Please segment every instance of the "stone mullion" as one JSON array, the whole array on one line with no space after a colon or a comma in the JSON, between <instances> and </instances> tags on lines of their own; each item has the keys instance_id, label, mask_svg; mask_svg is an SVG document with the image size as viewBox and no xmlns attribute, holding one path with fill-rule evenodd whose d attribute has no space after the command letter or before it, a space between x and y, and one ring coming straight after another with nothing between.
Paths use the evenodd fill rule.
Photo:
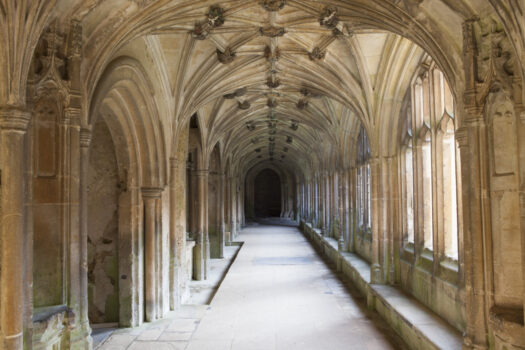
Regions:
<instances>
[{"instance_id":1,"label":"stone mullion","mask_svg":"<svg viewBox=\"0 0 525 350\"><path fill-rule=\"evenodd\" d=\"M25 234L24 227L24 140L30 118L30 113L24 110L12 108L0 109L0 149L2 197L1 202L2 213L1 232L1 261L2 273L0 277L0 299L2 307L0 309L0 323L2 332L1 347L7 350L22 349L23 345L24 319L24 266L25 262L24 255Z\"/></svg>"}]
</instances>

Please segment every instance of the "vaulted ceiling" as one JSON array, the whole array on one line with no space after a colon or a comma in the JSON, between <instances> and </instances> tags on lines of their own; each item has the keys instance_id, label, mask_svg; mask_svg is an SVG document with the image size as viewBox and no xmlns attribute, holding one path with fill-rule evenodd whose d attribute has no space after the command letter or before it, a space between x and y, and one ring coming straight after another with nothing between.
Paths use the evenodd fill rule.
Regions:
<instances>
[{"instance_id":1,"label":"vaulted ceiling","mask_svg":"<svg viewBox=\"0 0 525 350\"><path fill-rule=\"evenodd\" d=\"M222 155L239 169L245 171L262 162L272 162L305 172L336 163L347 165L352 162L356 137L362 125L368 132L373 154L395 152L399 114L407 89L418 65L427 53L436 59L451 82L452 88L460 85L463 78L454 72L460 68L462 44L461 25L464 19L485 8L481 1L382 1L248 0L244 1L93 0L80 2L71 8L71 14L83 23L86 63L83 68L87 105L109 63L119 56L129 56L140 61L153 82L152 91L166 136L166 149L173 149L173 139L186 128L191 115L198 114L203 149L208 155L219 143Z\"/></svg>"}]
</instances>

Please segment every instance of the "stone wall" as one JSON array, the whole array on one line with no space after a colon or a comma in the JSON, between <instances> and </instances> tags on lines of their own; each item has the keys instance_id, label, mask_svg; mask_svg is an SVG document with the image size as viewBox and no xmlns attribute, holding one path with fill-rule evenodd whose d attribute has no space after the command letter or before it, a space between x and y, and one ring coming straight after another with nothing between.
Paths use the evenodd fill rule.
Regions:
<instances>
[{"instance_id":1,"label":"stone wall","mask_svg":"<svg viewBox=\"0 0 525 350\"><path fill-rule=\"evenodd\" d=\"M118 235L118 208L119 184L117 164L115 149L110 132L105 122L100 118L94 128L90 153L89 181L88 186L89 205L88 210L88 247L89 317L91 323L104 323L119 322L119 316Z\"/></svg>"}]
</instances>

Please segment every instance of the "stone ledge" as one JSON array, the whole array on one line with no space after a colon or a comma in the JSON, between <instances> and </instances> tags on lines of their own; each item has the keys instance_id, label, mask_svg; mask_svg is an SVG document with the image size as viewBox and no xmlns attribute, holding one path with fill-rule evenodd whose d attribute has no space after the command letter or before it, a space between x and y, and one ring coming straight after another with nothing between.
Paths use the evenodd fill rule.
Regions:
<instances>
[{"instance_id":1,"label":"stone ledge","mask_svg":"<svg viewBox=\"0 0 525 350\"><path fill-rule=\"evenodd\" d=\"M415 350L430 349L440 349L447 350L462 349L462 338L460 332L455 329L426 307L413 298L394 286L373 284L370 283L370 264L355 254L345 252L341 253L337 251L337 240L323 236L308 223L302 223L301 227L303 232L326 257L333 262L342 273L352 281L362 294L366 296L369 307L376 310L387 322L404 340L410 348Z\"/></svg>"}]
</instances>

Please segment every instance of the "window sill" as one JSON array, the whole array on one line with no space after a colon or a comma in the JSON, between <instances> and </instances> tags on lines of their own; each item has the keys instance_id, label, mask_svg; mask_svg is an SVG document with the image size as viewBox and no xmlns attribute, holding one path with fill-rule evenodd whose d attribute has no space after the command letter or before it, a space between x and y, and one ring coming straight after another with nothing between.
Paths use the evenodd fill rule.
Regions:
<instances>
[{"instance_id":1,"label":"window sill","mask_svg":"<svg viewBox=\"0 0 525 350\"><path fill-rule=\"evenodd\" d=\"M459 266L457 261L449 258L445 258L445 260L441 261L440 264L440 270L439 277L443 280L448 282L454 285L457 285L459 280Z\"/></svg>"},{"instance_id":2,"label":"window sill","mask_svg":"<svg viewBox=\"0 0 525 350\"><path fill-rule=\"evenodd\" d=\"M401 259L409 263L410 264L414 264L415 258L415 251L414 244L410 242L406 242L403 247L401 251Z\"/></svg>"},{"instance_id":3,"label":"window sill","mask_svg":"<svg viewBox=\"0 0 525 350\"><path fill-rule=\"evenodd\" d=\"M434 261L433 256L433 252L427 248L425 248L419 257L419 258L417 262L417 266L431 273L432 273L433 269L433 263Z\"/></svg>"},{"instance_id":4,"label":"window sill","mask_svg":"<svg viewBox=\"0 0 525 350\"><path fill-rule=\"evenodd\" d=\"M45 321L49 319L53 316L58 314L63 313L68 311L68 307L65 305L58 305L54 306L44 307L35 308L33 315L33 322L40 322Z\"/></svg>"}]
</instances>

